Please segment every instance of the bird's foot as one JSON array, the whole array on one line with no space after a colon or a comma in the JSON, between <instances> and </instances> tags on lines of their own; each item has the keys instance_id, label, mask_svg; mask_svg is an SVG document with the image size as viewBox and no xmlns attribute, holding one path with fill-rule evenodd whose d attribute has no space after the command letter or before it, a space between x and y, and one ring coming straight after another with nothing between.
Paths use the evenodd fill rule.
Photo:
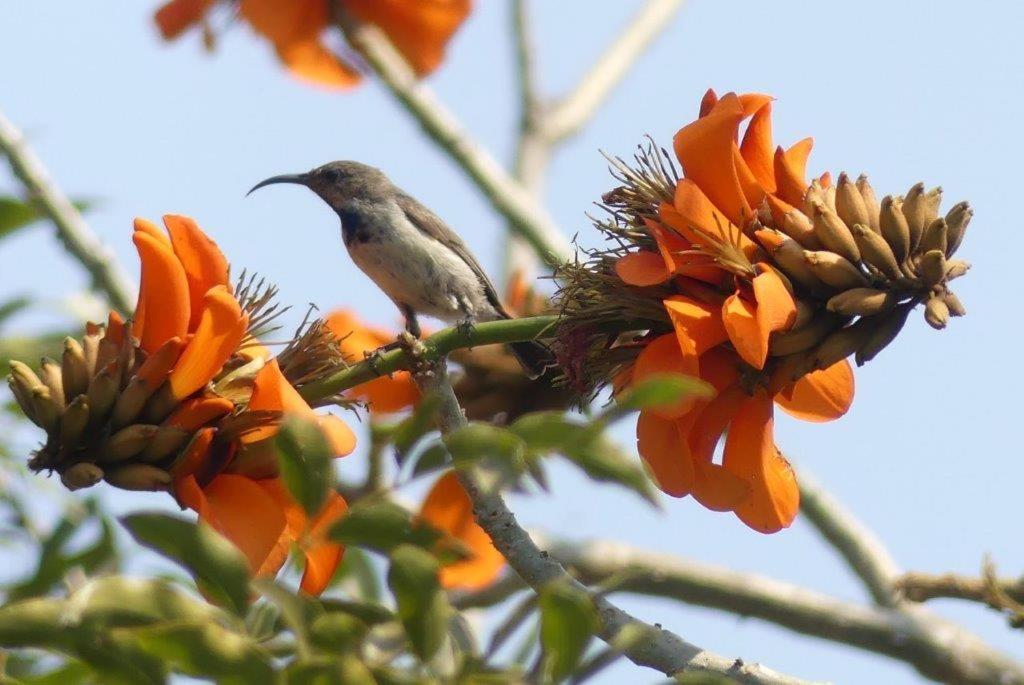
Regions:
<instances>
[{"instance_id":1,"label":"bird's foot","mask_svg":"<svg viewBox=\"0 0 1024 685\"><path fill-rule=\"evenodd\" d=\"M469 317L456 323L456 327L459 333L464 336L471 342L475 331L475 322L473 318Z\"/></svg>"},{"instance_id":2,"label":"bird's foot","mask_svg":"<svg viewBox=\"0 0 1024 685\"><path fill-rule=\"evenodd\" d=\"M377 376L382 375L382 371L380 365L385 353L398 347L398 341L384 345L374 350L365 352L364 359L370 366Z\"/></svg>"}]
</instances>

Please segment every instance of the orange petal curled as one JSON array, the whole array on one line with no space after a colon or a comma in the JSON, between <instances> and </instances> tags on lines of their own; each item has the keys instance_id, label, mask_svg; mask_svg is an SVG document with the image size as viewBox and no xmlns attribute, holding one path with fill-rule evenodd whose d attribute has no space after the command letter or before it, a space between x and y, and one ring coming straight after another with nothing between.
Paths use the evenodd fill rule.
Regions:
<instances>
[{"instance_id":1,"label":"orange petal curled","mask_svg":"<svg viewBox=\"0 0 1024 685\"><path fill-rule=\"evenodd\" d=\"M697 376L699 371L698 358L694 356L683 357L676 334L669 333L658 337L649 342L638 355L633 368L632 382L637 383L656 376L667 375ZM646 409L662 418L667 419L679 418L692 409L695 399L691 397L685 397L670 405Z\"/></svg>"},{"instance_id":2,"label":"orange petal curled","mask_svg":"<svg viewBox=\"0 0 1024 685\"><path fill-rule=\"evenodd\" d=\"M356 439L354 432L343 420L336 416L328 414L317 417L317 422L325 437L330 447L332 456L339 457L348 455L355 449Z\"/></svg>"},{"instance_id":3,"label":"orange petal curled","mask_svg":"<svg viewBox=\"0 0 1024 685\"><path fill-rule=\"evenodd\" d=\"M154 18L163 38L167 40L173 40L186 30L200 21L215 0L171 0L160 7L157 11Z\"/></svg>"},{"instance_id":4,"label":"orange petal curled","mask_svg":"<svg viewBox=\"0 0 1024 685\"><path fill-rule=\"evenodd\" d=\"M437 68L443 60L446 44L471 11L471 0L346 0L346 7L361 19L378 25L419 75L425 75Z\"/></svg>"},{"instance_id":5,"label":"orange petal curled","mask_svg":"<svg viewBox=\"0 0 1024 685\"><path fill-rule=\"evenodd\" d=\"M727 298L722 308L722 319L730 341L744 361L758 369L763 368L768 352L768 335L763 335L757 319L757 307L737 292Z\"/></svg>"},{"instance_id":6,"label":"orange petal curled","mask_svg":"<svg viewBox=\"0 0 1024 685\"><path fill-rule=\"evenodd\" d=\"M696 462L696 469L697 475L692 494L699 503L710 510L719 512L732 511L745 499L750 495L751 489L748 483L718 464L703 462Z\"/></svg>"},{"instance_id":7,"label":"orange petal curled","mask_svg":"<svg viewBox=\"0 0 1024 685\"><path fill-rule=\"evenodd\" d=\"M393 413L411 407L419 398L419 392L409 372L398 372L388 377L381 377L354 387L347 394L367 402L371 413ZM342 353L352 361L363 359L365 353L372 351L394 339L387 331L364 325L348 310L340 310L331 313L326 319L327 326L338 338Z\"/></svg>"},{"instance_id":8,"label":"orange petal curled","mask_svg":"<svg viewBox=\"0 0 1024 685\"><path fill-rule=\"evenodd\" d=\"M187 431L191 432L229 413L235 408L230 400L220 397L200 397L187 400L173 412L169 418L165 420L165 424L179 427Z\"/></svg>"},{"instance_id":9,"label":"orange petal curled","mask_svg":"<svg viewBox=\"0 0 1024 685\"><path fill-rule=\"evenodd\" d=\"M776 194L784 201L791 205L798 207L802 205L804 194L808 186L806 180L806 166L813 144L813 138L805 138L792 146L787 150L783 150L780 146L776 151L774 161L774 169L777 188Z\"/></svg>"},{"instance_id":10,"label":"orange petal curled","mask_svg":"<svg viewBox=\"0 0 1024 685\"><path fill-rule=\"evenodd\" d=\"M771 103L768 102L754 113L749 123L740 148L742 156L753 175L764 191L771 193L775 191L774 164L774 147L772 142Z\"/></svg>"},{"instance_id":11,"label":"orange petal curled","mask_svg":"<svg viewBox=\"0 0 1024 685\"><path fill-rule=\"evenodd\" d=\"M672 497L684 497L690 493L694 486L696 475L694 464L684 434L680 429L680 420L672 420L664 419L649 411L640 411L636 431L638 452L651 471L654 480L659 489Z\"/></svg>"},{"instance_id":12,"label":"orange petal curled","mask_svg":"<svg viewBox=\"0 0 1024 685\"><path fill-rule=\"evenodd\" d=\"M679 344L680 349L685 357L698 356L727 339L727 333L722 321L721 314L715 306L680 295L671 297L663 301L673 325Z\"/></svg>"},{"instance_id":13,"label":"orange petal curled","mask_svg":"<svg viewBox=\"0 0 1024 685\"><path fill-rule=\"evenodd\" d=\"M207 461L207 456L214 437L216 433L216 429L212 427L207 427L199 430L186 447L185 451L172 467L171 472L178 478L189 477L198 472Z\"/></svg>"},{"instance_id":14,"label":"orange petal curled","mask_svg":"<svg viewBox=\"0 0 1024 685\"><path fill-rule=\"evenodd\" d=\"M665 262L661 255L650 251L643 250L638 252L629 253L618 259L615 265L615 272L623 282L635 286L649 286L662 283L667 280L671 274L666 268Z\"/></svg>"},{"instance_id":15,"label":"orange petal curled","mask_svg":"<svg viewBox=\"0 0 1024 685\"><path fill-rule=\"evenodd\" d=\"M339 494L332 492L324 507L309 524L308 529L300 542L305 558L305 567L300 584L302 590L314 596L321 594L331 581L344 553L344 546L327 539L326 534L330 527L348 511L347 503Z\"/></svg>"},{"instance_id":16,"label":"orange petal curled","mask_svg":"<svg viewBox=\"0 0 1024 685\"><path fill-rule=\"evenodd\" d=\"M169 234L172 247L184 269L189 286L191 305L190 331L195 331L201 317L204 297L208 290L219 285L225 286L230 293L228 262L214 241L209 238L190 217L175 215L165 215L163 220Z\"/></svg>"},{"instance_id":17,"label":"orange petal curled","mask_svg":"<svg viewBox=\"0 0 1024 685\"><path fill-rule=\"evenodd\" d=\"M144 350L151 353L157 349L167 340L174 337L184 338L187 333L190 316L190 301L186 276L181 264L168 245L147 232L137 231L132 235L142 263L141 283L138 308L139 315L134 325L134 336L139 339Z\"/></svg>"},{"instance_id":18,"label":"orange petal curled","mask_svg":"<svg viewBox=\"0 0 1024 685\"><path fill-rule=\"evenodd\" d=\"M179 338L175 337L168 340L144 361L136 373L136 377L144 382L148 390L155 391L166 378L179 357L186 344Z\"/></svg>"},{"instance_id":19,"label":"orange petal curled","mask_svg":"<svg viewBox=\"0 0 1024 685\"><path fill-rule=\"evenodd\" d=\"M204 386L219 372L238 347L245 335L248 325L248 316L242 310L237 300L230 294L225 286L218 286L209 290L204 297L202 316L195 334L182 354L169 379L171 391L175 398L183 399Z\"/></svg>"},{"instance_id":20,"label":"orange petal curled","mask_svg":"<svg viewBox=\"0 0 1024 685\"><path fill-rule=\"evenodd\" d=\"M797 312L795 300L782 279L774 269L764 264L758 264L762 271L752 280L752 286L754 297L757 303L757 319L762 335L766 338L770 333L789 329L795 321Z\"/></svg>"},{"instance_id":21,"label":"orange petal curled","mask_svg":"<svg viewBox=\"0 0 1024 685\"><path fill-rule=\"evenodd\" d=\"M773 439L772 401L763 391L741 402L734 416L726 442L723 467L746 481L751 487L751 494L735 508L736 515L750 527L762 533L773 533L790 526L799 509L799 490L792 468L779 453Z\"/></svg>"},{"instance_id":22,"label":"orange petal curled","mask_svg":"<svg viewBox=\"0 0 1024 685\"><path fill-rule=\"evenodd\" d=\"M447 471L432 487L421 507L420 516L423 521L455 538L471 551L472 557L441 568L440 579L443 587L473 590L487 586L497 578L505 564L505 559L495 547L487 534L476 522L473 516L472 502L459 482L455 471Z\"/></svg>"},{"instance_id":23,"label":"orange petal curled","mask_svg":"<svg viewBox=\"0 0 1024 685\"><path fill-rule=\"evenodd\" d=\"M855 383L852 368L845 358L827 369L815 371L801 378L774 398L777 404L789 414L799 419L811 422L825 422L837 419L847 412L853 401Z\"/></svg>"}]
</instances>

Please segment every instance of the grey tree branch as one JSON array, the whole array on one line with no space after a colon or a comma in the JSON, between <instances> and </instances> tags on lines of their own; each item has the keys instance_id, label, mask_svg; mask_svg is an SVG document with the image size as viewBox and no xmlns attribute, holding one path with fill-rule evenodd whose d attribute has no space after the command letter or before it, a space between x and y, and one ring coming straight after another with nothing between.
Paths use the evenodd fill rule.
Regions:
<instances>
[{"instance_id":1,"label":"grey tree branch","mask_svg":"<svg viewBox=\"0 0 1024 685\"><path fill-rule=\"evenodd\" d=\"M776 672L757 664L713 654L687 642L669 631L643 623L610 603L606 598L591 594L601 620L599 636L609 644L627 626L642 630L647 637L625 651L625 655L636 664L653 668L667 675L685 672L700 672L726 675L741 683L774 684L793 684L807 682ZM482 489L473 469L459 470L460 481L473 502L475 517L518 575L536 591L553 581L569 582L584 591L588 590L569 575L564 568L553 556L541 551L517 521L499 494ZM414 372L414 377L422 392L437 395L441 400L439 414L442 433L447 433L467 424L448 379L444 359L423 365Z\"/></svg>"},{"instance_id":2,"label":"grey tree branch","mask_svg":"<svg viewBox=\"0 0 1024 685\"><path fill-rule=\"evenodd\" d=\"M961 628L937 616L909 613L901 609L865 606L840 600L799 586L751 574L682 559L669 555L638 550L624 544L600 541L585 543L548 542L541 536L540 543L583 582L590 585L615 578L614 591L662 597L760 619L800 633L882 654L913 665L921 674L941 682L982 684L995 683L1024 683L1024 665L1000 653Z\"/></svg>"},{"instance_id":3,"label":"grey tree branch","mask_svg":"<svg viewBox=\"0 0 1024 685\"><path fill-rule=\"evenodd\" d=\"M649 0L607 49L574 89L551 109L545 117L544 134L549 141L560 141L577 133L586 123L643 52L668 24L677 11L682 7L684 0Z\"/></svg>"},{"instance_id":4,"label":"grey tree branch","mask_svg":"<svg viewBox=\"0 0 1024 685\"><path fill-rule=\"evenodd\" d=\"M481 190L492 205L547 263L555 265L570 257L572 252L567 240L544 209L494 159L487 151L476 143L461 124L416 76L405 61L380 30L371 25L360 23L344 10L343 3L334 3L335 20L351 46L359 52L384 85L416 119L427 134L446 152L451 156Z\"/></svg>"},{"instance_id":5,"label":"grey tree branch","mask_svg":"<svg viewBox=\"0 0 1024 685\"><path fill-rule=\"evenodd\" d=\"M1011 579L1009 578L989 579L982 577L970 577L953 573L937 574L918 572L909 572L896 580L896 588L910 601L921 602L939 598L959 599L977 602L988 602L993 585L1013 600L1024 603L1024 578Z\"/></svg>"},{"instance_id":6,"label":"grey tree branch","mask_svg":"<svg viewBox=\"0 0 1024 685\"><path fill-rule=\"evenodd\" d=\"M883 606L896 606L900 599L895 587L896 580L901 574L901 570L878 538L805 472L800 472L801 512L843 558L862 581L876 603Z\"/></svg>"},{"instance_id":7,"label":"grey tree branch","mask_svg":"<svg viewBox=\"0 0 1024 685\"><path fill-rule=\"evenodd\" d=\"M0 150L7 158L14 175L23 185L29 196L46 215L56 228L58 238L67 250L92 276L94 287L105 294L114 308L125 314L132 312L134 286L118 267L112 254L92 231L74 205L50 179L45 167L28 145L23 134L0 112Z\"/></svg>"}]
</instances>

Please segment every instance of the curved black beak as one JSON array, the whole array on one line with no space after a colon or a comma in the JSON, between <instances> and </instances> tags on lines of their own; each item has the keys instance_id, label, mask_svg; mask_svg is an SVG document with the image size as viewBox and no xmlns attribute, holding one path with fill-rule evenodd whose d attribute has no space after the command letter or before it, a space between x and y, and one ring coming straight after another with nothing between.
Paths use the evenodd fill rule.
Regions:
<instances>
[{"instance_id":1,"label":"curved black beak","mask_svg":"<svg viewBox=\"0 0 1024 685\"><path fill-rule=\"evenodd\" d=\"M260 182L251 188L246 195L247 196L258 189L262 188L269 185L286 183L303 185L307 185L307 174L286 174L270 177Z\"/></svg>"}]
</instances>

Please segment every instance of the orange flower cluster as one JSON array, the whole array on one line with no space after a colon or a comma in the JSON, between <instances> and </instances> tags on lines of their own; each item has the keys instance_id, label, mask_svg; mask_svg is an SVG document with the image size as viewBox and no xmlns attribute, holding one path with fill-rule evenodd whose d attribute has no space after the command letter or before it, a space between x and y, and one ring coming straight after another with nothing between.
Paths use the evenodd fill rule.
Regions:
<instances>
[{"instance_id":1,"label":"orange flower cluster","mask_svg":"<svg viewBox=\"0 0 1024 685\"><path fill-rule=\"evenodd\" d=\"M701 103L699 118L677 132L673 148L684 175L679 179L672 163L653 149L638 155L639 170L619 161L615 166L623 186L604 196L615 221L598 225L623 246L600 254L587 266L567 269L561 356L571 378L594 360L613 359L607 373L617 391L662 373L699 377L715 390L711 399L691 399L641 412L637 426L638 449L662 491L677 497L691 495L708 509L733 512L751 528L769 534L791 525L799 507L799 490L792 470L773 440L774 404L799 419L815 422L835 420L848 410L854 395L854 376L846 357L856 354L859 363L871 358L896 336L914 305L927 301L926 320L940 329L948 316L964 313L946 283L966 271L966 264L951 259L971 215L965 202L943 217L937 215L939 191L924 192L920 183L903 197L878 200L863 177L855 184L842 174L836 188L827 173L808 183L805 174L812 141L809 137L786 149L772 144L770 96L755 94L717 96L710 90ZM596 329L613 319L644 320L640 338L595 346ZM724 454L719 464L713 455L724 434Z\"/></svg>"},{"instance_id":2,"label":"orange flower cluster","mask_svg":"<svg viewBox=\"0 0 1024 685\"><path fill-rule=\"evenodd\" d=\"M27 415L48 431L47 442L29 464L36 470L56 470L70 489L92 486L102 479L115 486L135 490L169 490L183 506L190 507L243 551L255 573L272 574L278 570L295 542L307 555L301 588L315 594L324 590L344 550L325 538L327 527L347 510L343 498L335 494L312 521L291 498L278 476L272 441L282 416L293 415L317 419L336 457L352 452L356 439L347 425L334 416L316 416L268 353L249 336L250 313L233 292L226 258L193 220L182 216L165 216L166 232L146 220L136 220L133 239L141 260L141 286L134 320L128 325L112 312L106 326L90 325L81 344L69 337L61 365L44 365L41 379L24 365L16 365L10 382Z\"/></svg>"},{"instance_id":3,"label":"orange flower cluster","mask_svg":"<svg viewBox=\"0 0 1024 685\"><path fill-rule=\"evenodd\" d=\"M361 77L355 68L328 48L322 36L332 24L329 0L241 0L237 4L238 15L258 33L272 43L279 59L296 77L309 82L330 87L349 88L359 83ZM344 0L344 7L358 19L379 26L420 76L429 74L441 64L448 41L471 11L470 0ZM185 31L202 23L219 0L169 0L156 12L156 22L165 40L175 39Z\"/></svg>"},{"instance_id":4,"label":"orange flower cluster","mask_svg":"<svg viewBox=\"0 0 1024 685\"><path fill-rule=\"evenodd\" d=\"M471 500L459 482L454 471L446 471L433 485L421 505L418 519L455 539L468 554L468 558L442 567L440 579L443 587L473 590L487 586L498 577L505 565L504 557L496 549L487 534L476 522L473 516ZM384 376L354 387L347 394L366 403L371 414L387 414L411 408L419 398L419 393L409 373L402 371L389 376ZM344 355L350 359L359 359L395 338L386 331L364 325L348 310L338 310L327 316L325 321L338 340Z\"/></svg>"}]
</instances>

